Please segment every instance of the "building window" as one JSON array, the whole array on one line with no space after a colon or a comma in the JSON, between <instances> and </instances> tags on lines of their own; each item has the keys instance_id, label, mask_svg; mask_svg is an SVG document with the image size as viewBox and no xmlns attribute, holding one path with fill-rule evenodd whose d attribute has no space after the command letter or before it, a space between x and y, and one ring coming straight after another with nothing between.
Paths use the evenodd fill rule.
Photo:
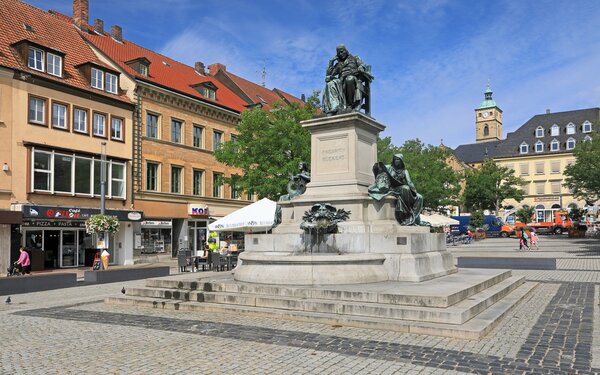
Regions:
<instances>
[{"instance_id":1,"label":"building window","mask_svg":"<svg viewBox=\"0 0 600 375\"><path fill-rule=\"evenodd\" d=\"M558 125L554 124L551 128L551 136L559 136L560 132L560 129Z\"/></svg>"},{"instance_id":2,"label":"building window","mask_svg":"<svg viewBox=\"0 0 600 375\"><path fill-rule=\"evenodd\" d=\"M203 127L202 127L198 125L194 125L193 128L193 146L198 148L202 148L203 142Z\"/></svg>"},{"instance_id":3,"label":"building window","mask_svg":"<svg viewBox=\"0 0 600 375\"><path fill-rule=\"evenodd\" d=\"M193 172L193 195L203 195L203 177L204 173L202 170L198 170L194 169Z\"/></svg>"},{"instance_id":4,"label":"building window","mask_svg":"<svg viewBox=\"0 0 600 375\"><path fill-rule=\"evenodd\" d=\"M87 114L88 114L87 110L86 110L79 108L74 108L73 113L73 130L77 132L86 133L88 132L87 127Z\"/></svg>"},{"instance_id":5,"label":"building window","mask_svg":"<svg viewBox=\"0 0 600 375\"><path fill-rule=\"evenodd\" d=\"M231 142L234 144L236 144L238 139L238 136L234 134L231 134Z\"/></svg>"},{"instance_id":6,"label":"building window","mask_svg":"<svg viewBox=\"0 0 600 375\"><path fill-rule=\"evenodd\" d=\"M543 152L544 150L544 143L540 141L537 141L535 145L535 152L538 153Z\"/></svg>"},{"instance_id":7,"label":"building window","mask_svg":"<svg viewBox=\"0 0 600 375\"><path fill-rule=\"evenodd\" d=\"M552 151L559 151L560 147L560 144L558 140L557 139L553 139L550 145L551 152Z\"/></svg>"},{"instance_id":8,"label":"building window","mask_svg":"<svg viewBox=\"0 0 600 375\"><path fill-rule=\"evenodd\" d=\"M520 154L527 154L528 152L528 144L524 142L519 146L519 150Z\"/></svg>"},{"instance_id":9,"label":"building window","mask_svg":"<svg viewBox=\"0 0 600 375\"><path fill-rule=\"evenodd\" d=\"M561 182L559 181L552 181L551 184L551 194L561 194Z\"/></svg>"},{"instance_id":10,"label":"building window","mask_svg":"<svg viewBox=\"0 0 600 375\"><path fill-rule=\"evenodd\" d=\"M544 162L536 162L535 165L536 169L536 173L534 174L539 175L544 174Z\"/></svg>"},{"instance_id":11,"label":"building window","mask_svg":"<svg viewBox=\"0 0 600 375\"><path fill-rule=\"evenodd\" d=\"M32 69L44 72L44 53L42 50L35 48L31 47L29 48L28 57L28 67L32 68Z\"/></svg>"},{"instance_id":12,"label":"building window","mask_svg":"<svg viewBox=\"0 0 600 375\"><path fill-rule=\"evenodd\" d=\"M545 194L545 182L535 182L536 193L537 195L541 195Z\"/></svg>"},{"instance_id":13,"label":"building window","mask_svg":"<svg viewBox=\"0 0 600 375\"><path fill-rule=\"evenodd\" d=\"M219 173L213 173L213 197L221 198L223 195L223 174Z\"/></svg>"},{"instance_id":14,"label":"building window","mask_svg":"<svg viewBox=\"0 0 600 375\"><path fill-rule=\"evenodd\" d=\"M41 191L53 193L57 192L75 194L82 194L90 196L100 196L100 177L101 163L100 159L74 154L67 154L50 151L43 151L33 148L32 167L33 174L32 179L32 186L34 191ZM107 176L107 186L106 197L124 199L126 195L126 164L112 160L106 160Z\"/></svg>"},{"instance_id":15,"label":"building window","mask_svg":"<svg viewBox=\"0 0 600 375\"><path fill-rule=\"evenodd\" d=\"M231 198L234 199L240 199L241 193L238 185L237 184L236 179L240 177L238 176L233 176L230 187L231 189Z\"/></svg>"},{"instance_id":16,"label":"building window","mask_svg":"<svg viewBox=\"0 0 600 375\"><path fill-rule=\"evenodd\" d=\"M113 117L111 119L111 139L123 141L123 118Z\"/></svg>"},{"instance_id":17,"label":"building window","mask_svg":"<svg viewBox=\"0 0 600 375\"><path fill-rule=\"evenodd\" d=\"M592 125L589 121L585 121L583 124L582 129L583 133L588 133L592 131Z\"/></svg>"},{"instance_id":18,"label":"building window","mask_svg":"<svg viewBox=\"0 0 600 375\"><path fill-rule=\"evenodd\" d=\"M146 132L146 136L150 138L158 138L158 132L159 116L155 114L147 112L147 116L146 127L147 127Z\"/></svg>"},{"instance_id":19,"label":"building window","mask_svg":"<svg viewBox=\"0 0 600 375\"><path fill-rule=\"evenodd\" d=\"M47 53L47 72L50 74L61 77L62 75L62 57L51 53Z\"/></svg>"},{"instance_id":20,"label":"building window","mask_svg":"<svg viewBox=\"0 0 600 375\"><path fill-rule=\"evenodd\" d=\"M52 105L52 127L63 129L67 129L67 106L62 104L53 102Z\"/></svg>"},{"instance_id":21,"label":"building window","mask_svg":"<svg viewBox=\"0 0 600 375\"><path fill-rule=\"evenodd\" d=\"M529 195L530 188L530 184L529 183L525 183L525 184L521 186L521 189L524 195Z\"/></svg>"},{"instance_id":22,"label":"building window","mask_svg":"<svg viewBox=\"0 0 600 375\"><path fill-rule=\"evenodd\" d=\"M220 147L221 146L223 133L215 130L214 132L213 130L213 150L215 151L219 149Z\"/></svg>"},{"instance_id":23,"label":"building window","mask_svg":"<svg viewBox=\"0 0 600 375\"><path fill-rule=\"evenodd\" d=\"M52 154L45 152L34 152L33 163L33 189L37 191L51 191L51 184L50 184L52 172L51 167Z\"/></svg>"},{"instance_id":24,"label":"building window","mask_svg":"<svg viewBox=\"0 0 600 375\"><path fill-rule=\"evenodd\" d=\"M29 101L28 117L28 121L31 123L41 124L46 125L45 118L45 113L46 99L44 99L37 97L30 96Z\"/></svg>"},{"instance_id":25,"label":"building window","mask_svg":"<svg viewBox=\"0 0 600 375\"><path fill-rule=\"evenodd\" d=\"M248 201L252 201L253 200L254 192L251 190L250 189L247 193L247 199Z\"/></svg>"},{"instance_id":26,"label":"building window","mask_svg":"<svg viewBox=\"0 0 600 375\"><path fill-rule=\"evenodd\" d=\"M171 193L175 193L180 194L182 193L182 183L181 179L182 173L182 167L176 166L171 166Z\"/></svg>"},{"instance_id":27,"label":"building window","mask_svg":"<svg viewBox=\"0 0 600 375\"><path fill-rule=\"evenodd\" d=\"M520 175L522 176L529 175L529 163L521 163L520 166Z\"/></svg>"},{"instance_id":28,"label":"building window","mask_svg":"<svg viewBox=\"0 0 600 375\"><path fill-rule=\"evenodd\" d=\"M483 129L483 136L489 136L489 128L487 124L486 124Z\"/></svg>"},{"instance_id":29,"label":"building window","mask_svg":"<svg viewBox=\"0 0 600 375\"><path fill-rule=\"evenodd\" d=\"M583 141L586 142L591 142L592 140L592 138L588 135L585 136Z\"/></svg>"},{"instance_id":30,"label":"building window","mask_svg":"<svg viewBox=\"0 0 600 375\"><path fill-rule=\"evenodd\" d=\"M214 89L203 86L201 89L202 95L207 98L214 100L216 99L216 92Z\"/></svg>"},{"instance_id":31,"label":"building window","mask_svg":"<svg viewBox=\"0 0 600 375\"><path fill-rule=\"evenodd\" d=\"M574 138L570 137L567 141L566 144L566 148L567 150L571 150L575 148L576 144L576 142Z\"/></svg>"},{"instance_id":32,"label":"building window","mask_svg":"<svg viewBox=\"0 0 600 375\"><path fill-rule=\"evenodd\" d=\"M543 127L539 126L536 129L536 137L539 138L544 137L544 131Z\"/></svg>"},{"instance_id":33,"label":"building window","mask_svg":"<svg viewBox=\"0 0 600 375\"><path fill-rule=\"evenodd\" d=\"M158 191L158 176L159 164L150 162L147 163L146 172L146 190L151 191Z\"/></svg>"},{"instance_id":34,"label":"building window","mask_svg":"<svg viewBox=\"0 0 600 375\"><path fill-rule=\"evenodd\" d=\"M551 172L552 174L556 174L560 173L560 160L553 160L555 161L551 161Z\"/></svg>"},{"instance_id":35,"label":"building window","mask_svg":"<svg viewBox=\"0 0 600 375\"><path fill-rule=\"evenodd\" d=\"M118 83L118 79L116 75L110 73L106 73L106 91L115 94L117 94L118 90L117 91Z\"/></svg>"},{"instance_id":36,"label":"building window","mask_svg":"<svg viewBox=\"0 0 600 375\"><path fill-rule=\"evenodd\" d=\"M507 168L510 172L514 174L515 172L514 168L514 164L510 163L512 164L505 164L504 167Z\"/></svg>"},{"instance_id":37,"label":"building window","mask_svg":"<svg viewBox=\"0 0 600 375\"><path fill-rule=\"evenodd\" d=\"M100 70L93 67L91 69L91 86L98 89L103 90L104 88L104 71Z\"/></svg>"},{"instance_id":38,"label":"building window","mask_svg":"<svg viewBox=\"0 0 600 375\"><path fill-rule=\"evenodd\" d=\"M182 143L182 138L181 134L182 128L182 122L178 120L172 119L171 124L171 141L175 143Z\"/></svg>"},{"instance_id":39,"label":"building window","mask_svg":"<svg viewBox=\"0 0 600 375\"><path fill-rule=\"evenodd\" d=\"M139 64L139 73L143 76L147 77L148 75L148 66L144 64Z\"/></svg>"},{"instance_id":40,"label":"building window","mask_svg":"<svg viewBox=\"0 0 600 375\"><path fill-rule=\"evenodd\" d=\"M573 123L569 123L566 128L566 134L570 134L569 135L575 134L575 125Z\"/></svg>"},{"instance_id":41,"label":"building window","mask_svg":"<svg viewBox=\"0 0 600 375\"><path fill-rule=\"evenodd\" d=\"M106 137L106 116L103 114L97 113L93 113L93 135L102 137Z\"/></svg>"}]
</instances>

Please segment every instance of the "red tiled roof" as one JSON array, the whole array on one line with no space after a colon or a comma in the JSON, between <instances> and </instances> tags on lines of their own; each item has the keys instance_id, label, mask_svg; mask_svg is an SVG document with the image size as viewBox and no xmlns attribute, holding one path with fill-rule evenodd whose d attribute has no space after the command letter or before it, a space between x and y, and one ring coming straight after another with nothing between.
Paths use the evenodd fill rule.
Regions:
<instances>
[{"instance_id":1,"label":"red tiled roof","mask_svg":"<svg viewBox=\"0 0 600 375\"><path fill-rule=\"evenodd\" d=\"M280 95L280 96L286 100L291 103L295 103L294 102L298 104L303 105L304 103L301 99L294 96L280 89L276 88L274 88L273 91Z\"/></svg>"},{"instance_id":2,"label":"red tiled roof","mask_svg":"<svg viewBox=\"0 0 600 375\"><path fill-rule=\"evenodd\" d=\"M29 74L83 89L108 97L118 99L122 101L131 102L125 95L115 95L91 87L91 83L87 80L77 66L91 62L98 65L105 66L96 56L88 44L83 40L74 26L53 14L17 0L0 0L0 65L9 68L25 71ZM29 68L26 62L11 45L24 40L52 49L65 54L63 64L63 77L58 77ZM30 25L33 31L26 30L25 25Z\"/></svg>"},{"instance_id":3,"label":"red tiled roof","mask_svg":"<svg viewBox=\"0 0 600 375\"><path fill-rule=\"evenodd\" d=\"M261 104L264 110L269 111L273 106L275 102L286 103L278 93L279 92L284 93L279 89L272 90L247 80L232 73L226 70L221 70L222 73L227 75L253 102L253 104ZM284 98L291 102L304 103L298 98L296 98L289 94L285 93L286 97ZM260 99L264 99L264 101Z\"/></svg>"},{"instance_id":4,"label":"red tiled roof","mask_svg":"<svg viewBox=\"0 0 600 375\"><path fill-rule=\"evenodd\" d=\"M131 76L171 89L183 94L239 112L245 110L245 102L212 76L198 74L194 68L153 51L126 40L119 42L112 38L109 33L97 34L91 26L88 33L82 33L83 37L88 40ZM206 82L210 82L217 87L216 100L211 100L203 96L191 86ZM144 57L150 62L148 77L143 76L125 62Z\"/></svg>"}]
</instances>

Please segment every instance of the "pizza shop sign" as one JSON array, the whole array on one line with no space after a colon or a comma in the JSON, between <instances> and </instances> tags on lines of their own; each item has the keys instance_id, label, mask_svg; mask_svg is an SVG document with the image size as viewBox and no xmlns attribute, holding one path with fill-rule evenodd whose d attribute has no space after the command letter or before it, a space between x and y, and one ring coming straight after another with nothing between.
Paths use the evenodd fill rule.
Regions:
<instances>
[{"instance_id":1,"label":"pizza shop sign","mask_svg":"<svg viewBox=\"0 0 600 375\"><path fill-rule=\"evenodd\" d=\"M209 211L208 206L204 205L193 204L189 204L188 207L188 214L194 216L207 216L209 215Z\"/></svg>"}]
</instances>

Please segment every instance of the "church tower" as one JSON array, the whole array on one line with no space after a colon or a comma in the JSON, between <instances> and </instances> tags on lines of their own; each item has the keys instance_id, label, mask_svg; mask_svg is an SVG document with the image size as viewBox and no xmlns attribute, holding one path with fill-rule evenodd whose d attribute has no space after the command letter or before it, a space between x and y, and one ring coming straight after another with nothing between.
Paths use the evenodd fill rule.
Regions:
<instances>
[{"instance_id":1,"label":"church tower","mask_svg":"<svg viewBox=\"0 0 600 375\"><path fill-rule=\"evenodd\" d=\"M482 102L479 107L475 109L476 121L476 141L477 143L490 141L501 140L503 136L502 131L502 110L498 107L496 103L492 98L492 92L489 83L484 94L485 98Z\"/></svg>"}]
</instances>

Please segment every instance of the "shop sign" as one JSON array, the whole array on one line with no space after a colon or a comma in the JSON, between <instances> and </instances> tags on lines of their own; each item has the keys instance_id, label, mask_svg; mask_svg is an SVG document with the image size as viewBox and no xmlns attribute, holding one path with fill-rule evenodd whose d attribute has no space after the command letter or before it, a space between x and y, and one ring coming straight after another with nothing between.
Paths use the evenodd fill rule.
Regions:
<instances>
[{"instance_id":1,"label":"shop sign","mask_svg":"<svg viewBox=\"0 0 600 375\"><path fill-rule=\"evenodd\" d=\"M73 207L51 206L24 205L22 209L23 218L55 219L64 220L85 220L92 215L100 214L100 208L83 208ZM143 219L142 211L120 210L112 210L108 209L104 211L106 215L113 216L122 221L139 221Z\"/></svg>"},{"instance_id":2,"label":"shop sign","mask_svg":"<svg viewBox=\"0 0 600 375\"><path fill-rule=\"evenodd\" d=\"M208 206L204 205L190 204L188 206L188 214L196 216L207 216L209 215L209 211Z\"/></svg>"},{"instance_id":3,"label":"shop sign","mask_svg":"<svg viewBox=\"0 0 600 375\"><path fill-rule=\"evenodd\" d=\"M169 227L173 226L171 220L145 220L147 221L142 221L141 224L144 227Z\"/></svg>"},{"instance_id":4,"label":"shop sign","mask_svg":"<svg viewBox=\"0 0 600 375\"><path fill-rule=\"evenodd\" d=\"M52 227L75 228L85 228L85 222L76 220L69 221L65 220L27 220L22 223L22 227Z\"/></svg>"},{"instance_id":5,"label":"shop sign","mask_svg":"<svg viewBox=\"0 0 600 375\"><path fill-rule=\"evenodd\" d=\"M534 201L536 202L551 201L559 201L560 199L560 197L558 196L549 196L547 197L534 197Z\"/></svg>"}]
</instances>

